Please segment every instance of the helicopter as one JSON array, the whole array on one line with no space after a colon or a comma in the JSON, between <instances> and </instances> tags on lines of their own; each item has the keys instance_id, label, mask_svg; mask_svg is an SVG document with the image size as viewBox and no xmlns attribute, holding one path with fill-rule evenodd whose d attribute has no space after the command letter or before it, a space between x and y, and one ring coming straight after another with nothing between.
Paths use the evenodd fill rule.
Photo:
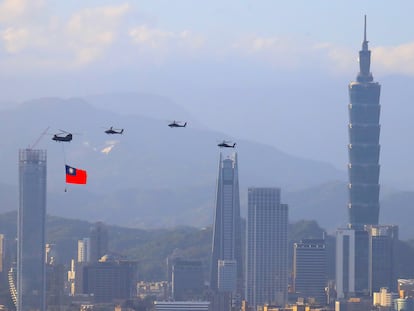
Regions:
<instances>
[{"instance_id":1,"label":"helicopter","mask_svg":"<svg viewBox=\"0 0 414 311\"><path fill-rule=\"evenodd\" d=\"M221 148L235 148L236 144L236 143L231 144L231 143L232 142L223 140L222 142L217 145L218 146Z\"/></svg>"},{"instance_id":2,"label":"helicopter","mask_svg":"<svg viewBox=\"0 0 414 311\"><path fill-rule=\"evenodd\" d=\"M62 132L53 135L52 140L59 142L68 142L72 141L73 135L72 133L69 133L65 131L61 130L60 131ZM67 135L64 135L65 134Z\"/></svg>"},{"instance_id":3,"label":"helicopter","mask_svg":"<svg viewBox=\"0 0 414 311\"><path fill-rule=\"evenodd\" d=\"M124 130L125 129L115 129L111 126L109 129L105 130L105 133L108 134L123 134Z\"/></svg>"},{"instance_id":4,"label":"helicopter","mask_svg":"<svg viewBox=\"0 0 414 311\"><path fill-rule=\"evenodd\" d=\"M171 128L178 127L186 127L187 123L188 122L184 122L184 125L182 122L178 121L175 121L175 120L169 124L167 125Z\"/></svg>"}]
</instances>

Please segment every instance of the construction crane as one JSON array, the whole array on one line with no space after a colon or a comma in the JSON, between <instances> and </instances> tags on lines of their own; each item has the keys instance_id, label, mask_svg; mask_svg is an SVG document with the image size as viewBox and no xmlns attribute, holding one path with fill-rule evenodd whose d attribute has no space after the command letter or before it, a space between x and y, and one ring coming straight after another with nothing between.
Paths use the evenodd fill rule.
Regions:
<instances>
[{"instance_id":1,"label":"construction crane","mask_svg":"<svg viewBox=\"0 0 414 311\"><path fill-rule=\"evenodd\" d=\"M30 149L34 149L35 147L46 134L47 134L50 127L49 125L41 134L37 139L32 145L27 148Z\"/></svg>"}]
</instances>

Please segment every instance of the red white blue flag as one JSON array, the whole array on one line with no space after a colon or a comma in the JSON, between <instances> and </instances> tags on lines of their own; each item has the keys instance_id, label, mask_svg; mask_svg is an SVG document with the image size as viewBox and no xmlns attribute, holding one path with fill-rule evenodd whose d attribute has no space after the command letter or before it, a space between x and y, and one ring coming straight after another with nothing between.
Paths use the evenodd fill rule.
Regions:
<instances>
[{"instance_id":1,"label":"red white blue flag","mask_svg":"<svg viewBox=\"0 0 414 311\"><path fill-rule=\"evenodd\" d=\"M65 164L66 170L66 183L77 184L86 184L87 182L87 172L84 170L79 169L66 165Z\"/></svg>"}]
</instances>

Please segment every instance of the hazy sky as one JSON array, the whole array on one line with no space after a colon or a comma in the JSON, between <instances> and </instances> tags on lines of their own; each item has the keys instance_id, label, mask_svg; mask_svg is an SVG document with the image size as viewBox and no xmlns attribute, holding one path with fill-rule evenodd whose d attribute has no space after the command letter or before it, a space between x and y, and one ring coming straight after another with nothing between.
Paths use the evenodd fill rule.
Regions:
<instances>
[{"instance_id":1,"label":"hazy sky","mask_svg":"<svg viewBox=\"0 0 414 311\"><path fill-rule=\"evenodd\" d=\"M0 5L1 54L0 61L1 76L15 83L27 83L33 79L44 79L50 83L64 81L66 77L75 78L82 88L78 89L78 94L99 92L98 81L112 75L125 75L125 80L111 83L113 90L132 88L133 82L128 79L130 75L136 79L153 78L165 73L164 69L213 66L223 77L222 64L234 62L232 68L253 63L273 70L294 71L300 68L320 70L332 75L355 74L356 51L360 46L363 30L363 15L368 14L368 39L376 44L372 47L376 75L397 73L414 74L414 46L411 21L414 5L413 1L307 1L282 1L268 0L256 1L234 0L219 1L173 0L156 0L140 1L80 0L63 1L57 0L3 0ZM38 94L75 92L77 84L48 88L46 83L39 83ZM164 77L166 82L181 73L169 71L171 77ZM12 92L6 92L5 98L13 98ZM14 95L21 98L22 93Z\"/></svg>"},{"instance_id":2,"label":"hazy sky","mask_svg":"<svg viewBox=\"0 0 414 311\"><path fill-rule=\"evenodd\" d=\"M235 136L266 142L293 154L330 162L341 168L346 169L347 153L347 84L354 79L358 70L357 57L362 43L364 14L367 14L369 47L372 51L372 71L376 80L382 82L389 76L402 75L411 79L414 75L413 1L366 0L328 1L316 0L288 1L266 0L149 0L145 1L77 0L2 0L0 4L0 82L2 86L0 100L19 100L45 96L61 96L65 97L119 91L147 92L170 97L204 123ZM383 85L384 105L382 123L385 129L380 135L394 141L388 126L398 118L405 118L410 115L400 107L401 115L392 115L386 100L396 95L385 93L391 89ZM393 146L389 142L390 153L401 146ZM396 170L390 164L384 170ZM382 154L386 163L387 149ZM401 127L400 133L410 132ZM329 90L330 94L324 94L324 88Z\"/></svg>"}]
</instances>

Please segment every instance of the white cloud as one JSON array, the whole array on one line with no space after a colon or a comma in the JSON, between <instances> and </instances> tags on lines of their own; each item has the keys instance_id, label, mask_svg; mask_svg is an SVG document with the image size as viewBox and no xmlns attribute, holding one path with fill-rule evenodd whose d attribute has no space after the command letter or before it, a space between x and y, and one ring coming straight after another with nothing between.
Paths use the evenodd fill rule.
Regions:
<instances>
[{"instance_id":1,"label":"white cloud","mask_svg":"<svg viewBox=\"0 0 414 311\"><path fill-rule=\"evenodd\" d=\"M68 43L73 50L76 56L75 63L79 65L86 64L98 59L103 53L106 48L115 42L119 29L118 30L119 24L123 16L130 10L130 6L126 3L118 6L109 6L94 8L90 8L84 9L76 13L71 17L66 26L65 32Z\"/></svg>"},{"instance_id":2,"label":"white cloud","mask_svg":"<svg viewBox=\"0 0 414 311\"><path fill-rule=\"evenodd\" d=\"M40 0L6 0L0 6L0 38L5 51L9 54L0 61L0 66L9 68L14 71L12 67L21 64L19 69L25 71L42 67L49 66L51 70L64 70L76 67L81 67L99 60L114 43L121 32L120 26L122 19L130 10L130 6L126 3L117 5L92 8L86 8L74 13L65 19L56 15L51 15L44 9L45 2ZM9 19L5 18L8 12L13 16L25 18Z\"/></svg>"},{"instance_id":3,"label":"white cloud","mask_svg":"<svg viewBox=\"0 0 414 311\"><path fill-rule=\"evenodd\" d=\"M25 18L31 13L35 10L40 8L44 6L45 2L44 0L5 0L0 3L0 22L9 22L16 21L16 19Z\"/></svg>"},{"instance_id":4,"label":"white cloud","mask_svg":"<svg viewBox=\"0 0 414 311\"><path fill-rule=\"evenodd\" d=\"M377 70L382 73L391 74L401 73L403 74L414 75L414 43L409 43L391 47L376 47L372 49L372 66L379 69Z\"/></svg>"},{"instance_id":5,"label":"white cloud","mask_svg":"<svg viewBox=\"0 0 414 311\"><path fill-rule=\"evenodd\" d=\"M119 6L92 8L84 9L81 11L74 14L67 23L66 30L68 35L73 39L82 44L101 45L107 45L113 42L120 19L128 12L130 8L128 4L124 4Z\"/></svg>"},{"instance_id":6,"label":"white cloud","mask_svg":"<svg viewBox=\"0 0 414 311\"><path fill-rule=\"evenodd\" d=\"M347 75L358 72L358 51L347 47L336 45L332 43L312 42L303 38L263 37L255 36L251 36L238 41L233 46L234 52L243 55L247 57L267 63L277 68L281 68L289 70L296 70L302 68L306 69L313 66L333 74L345 74ZM377 74L401 74L414 75L414 42L393 46L370 46L372 53L371 70Z\"/></svg>"},{"instance_id":7,"label":"white cloud","mask_svg":"<svg viewBox=\"0 0 414 311\"><path fill-rule=\"evenodd\" d=\"M50 12L52 6L45 0L3 0L0 4L0 45L5 53L0 61L0 71L21 72L34 71L40 68L53 71L61 71L84 68L89 65L110 59L109 65L113 67L171 62L199 60L211 62L242 58L266 64L275 68L290 71L316 69L335 74L352 74L358 70L357 59L359 53L356 49L331 43L311 41L308 37L247 35L241 39L224 38L218 33L214 33L207 37L186 28L181 31L173 31L163 28L151 26L154 22L143 22L134 27L128 25L129 17L141 19L140 13L127 2L110 5L80 9L65 17L59 12ZM374 74L399 73L414 75L414 42L395 46L382 47L372 45L372 66Z\"/></svg>"},{"instance_id":8,"label":"white cloud","mask_svg":"<svg viewBox=\"0 0 414 311\"><path fill-rule=\"evenodd\" d=\"M140 25L129 30L129 35L133 44L142 52L146 52L153 56L158 61L172 55L183 54L187 55L194 54L195 51L199 51L204 46L205 42L204 38L200 35L195 34L188 30L177 32L167 31L155 28L151 28L146 25Z\"/></svg>"},{"instance_id":9,"label":"white cloud","mask_svg":"<svg viewBox=\"0 0 414 311\"><path fill-rule=\"evenodd\" d=\"M311 41L305 37L270 37L250 36L236 42L233 46L233 53L237 53L254 60L264 62L276 68L290 71L314 69L323 70L335 74L348 74L355 62L357 52L353 52L347 48L324 42L315 42Z\"/></svg>"},{"instance_id":10,"label":"white cloud","mask_svg":"<svg viewBox=\"0 0 414 311\"><path fill-rule=\"evenodd\" d=\"M27 42L29 35L29 31L25 28L14 28L10 27L1 32L1 39L3 40L5 48L8 53L16 53L20 51L26 47Z\"/></svg>"}]
</instances>

